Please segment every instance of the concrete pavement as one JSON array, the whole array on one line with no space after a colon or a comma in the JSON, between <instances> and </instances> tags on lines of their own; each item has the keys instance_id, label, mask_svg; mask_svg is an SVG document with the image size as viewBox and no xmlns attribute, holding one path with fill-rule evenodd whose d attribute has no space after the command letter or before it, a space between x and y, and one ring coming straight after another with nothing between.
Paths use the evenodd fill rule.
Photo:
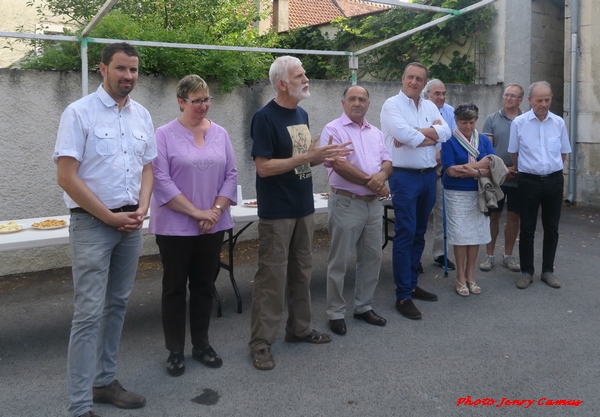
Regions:
<instances>
[{"instance_id":1,"label":"concrete pavement","mask_svg":"<svg viewBox=\"0 0 600 417\"><path fill-rule=\"evenodd\" d=\"M598 278L600 235L600 214L594 209L563 207L555 274L563 288L553 289L539 281L539 272L530 288L521 291L514 286L518 275L497 264L491 272L477 272L483 294L462 298L454 293L455 271L444 278L442 269L430 264L430 252L423 256L425 270L419 285L439 295L438 303L415 302L424 314L421 321L406 320L395 311L391 263L391 243L386 249L373 309L389 321L382 329L352 318L353 276L346 283L348 335L338 336L328 345L286 344L282 327L272 350L277 364L273 371L254 370L248 348L251 283L257 265L253 260L236 266L236 276L243 298L243 314L235 314L235 298L225 272L221 272L217 285L223 301L223 318L212 318L211 343L224 360L222 369L209 369L190 358L191 346L186 350L186 374L175 379L165 372L166 358L160 316L161 269L152 268L141 270L132 294L124 328L117 377L125 387L148 397L147 407L139 410L120 410L104 404L94 408L102 417L243 416L460 416L464 415L525 416L600 416L598 385L600 374L599 332L600 282ZM65 374L67 345L72 311L72 286L68 269L0 278L0 417L43 416L66 416ZM315 246L312 289L314 325L318 330L328 330L325 309L326 238ZM580 406L553 406L547 400L583 400ZM541 231L536 236L536 268L540 268ZM461 397L464 404L481 399L494 405L456 405ZM534 400L532 404L507 405L501 400ZM496 257L501 256L503 248L497 248ZM430 238L425 252L431 249Z\"/></svg>"}]
</instances>

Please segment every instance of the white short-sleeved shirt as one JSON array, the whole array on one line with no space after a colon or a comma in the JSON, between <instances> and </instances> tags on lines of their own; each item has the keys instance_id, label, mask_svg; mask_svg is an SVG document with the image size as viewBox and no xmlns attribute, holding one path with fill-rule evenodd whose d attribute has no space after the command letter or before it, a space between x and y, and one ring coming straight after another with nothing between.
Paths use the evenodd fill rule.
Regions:
<instances>
[{"instance_id":1,"label":"white short-sleeved shirt","mask_svg":"<svg viewBox=\"0 0 600 417\"><path fill-rule=\"evenodd\" d=\"M508 153L518 153L518 171L525 173L537 175L547 175L562 170L564 166L561 154L567 154L571 152L571 148L565 123L561 117L549 112L544 120L540 121L532 110L514 118L510 128L510 136L508 148Z\"/></svg>"},{"instance_id":2,"label":"white short-sleeved shirt","mask_svg":"<svg viewBox=\"0 0 600 417\"><path fill-rule=\"evenodd\" d=\"M59 157L65 156L74 158L80 162L78 175L107 208L112 209L139 203L143 166L151 162L157 155L153 124L149 112L142 106L129 97L126 104L119 113L118 105L100 85L96 92L80 99L68 106L61 116L53 158L55 164ZM68 208L75 208L79 205L65 193L63 197Z\"/></svg>"}]
</instances>

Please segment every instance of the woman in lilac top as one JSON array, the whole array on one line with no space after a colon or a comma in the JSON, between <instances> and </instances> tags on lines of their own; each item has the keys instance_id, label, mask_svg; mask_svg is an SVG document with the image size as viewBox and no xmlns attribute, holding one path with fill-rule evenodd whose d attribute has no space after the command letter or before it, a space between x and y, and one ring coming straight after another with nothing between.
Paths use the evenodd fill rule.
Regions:
<instances>
[{"instance_id":1,"label":"woman in lilac top","mask_svg":"<svg viewBox=\"0 0 600 417\"><path fill-rule=\"evenodd\" d=\"M151 204L150 232L155 234L163 266L162 316L166 347L170 352L167 362L167 371L172 376L179 376L185 371L184 356L186 317L186 286L189 280L190 297L189 308L191 339L193 347L191 356L207 366L217 368L222 365L222 360L209 344L208 331L213 298L213 284L218 268L224 231L233 227L234 223L229 212L229 205L236 204L237 192L237 175L235 154L227 132L220 126L206 118L211 99L208 86L202 78L196 75L188 75L177 84L177 99L182 115L171 122L158 128L156 132L158 156L153 162L155 182Z\"/></svg>"}]
</instances>

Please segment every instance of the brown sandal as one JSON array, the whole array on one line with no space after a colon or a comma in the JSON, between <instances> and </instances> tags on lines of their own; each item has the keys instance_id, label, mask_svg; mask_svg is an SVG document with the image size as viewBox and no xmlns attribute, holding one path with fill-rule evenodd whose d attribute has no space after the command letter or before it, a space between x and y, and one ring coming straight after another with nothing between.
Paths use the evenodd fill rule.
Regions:
<instances>
[{"instance_id":1,"label":"brown sandal","mask_svg":"<svg viewBox=\"0 0 600 417\"><path fill-rule=\"evenodd\" d=\"M299 343L303 342L317 344L329 343L332 339L332 335L325 333L321 333L314 329L308 335L304 337L300 337L293 335L290 333L286 333L285 341L289 343Z\"/></svg>"}]
</instances>

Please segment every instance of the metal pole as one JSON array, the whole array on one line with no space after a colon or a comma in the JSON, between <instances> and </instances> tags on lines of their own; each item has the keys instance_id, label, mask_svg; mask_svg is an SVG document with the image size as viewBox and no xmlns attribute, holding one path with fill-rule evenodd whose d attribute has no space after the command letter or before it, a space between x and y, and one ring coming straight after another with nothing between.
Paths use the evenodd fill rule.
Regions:
<instances>
[{"instance_id":1,"label":"metal pole","mask_svg":"<svg viewBox=\"0 0 600 417\"><path fill-rule=\"evenodd\" d=\"M369 2L373 3L389 5L393 6L406 8L439 13L460 14L457 10L439 7L419 4L405 2L397 0L370 0Z\"/></svg>"},{"instance_id":2,"label":"metal pole","mask_svg":"<svg viewBox=\"0 0 600 417\"><path fill-rule=\"evenodd\" d=\"M577 159L578 113L578 72L579 50L579 0L572 0L571 5L571 52L570 89L569 118L569 135L571 147L571 152L569 156L568 187L568 195L566 201L567 204L575 204L576 192Z\"/></svg>"},{"instance_id":3,"label":"metal pole","mask_svg":"<svg viewBox=\"0 0 600 417\"><path fill-rule=\"evenodd\" d=\"M365 48L355 52L355 55L360 55L387 44L412 35L413 34L437 25L453 18L461 14L464 14L478 9L486 6L496 1L497 0L485 0L474 4L465 8L461 9L459 14L449 15L434 20L430 22L408 31Z\"/></svg>"},{"instance_id":4,"label":"metal pole","mask_svg":"<svg viewBox=\"0 0 600 417\"><path fill-rule=\"evenodd\" d=\"M81 47L82 73L82 97L88 96L88 59L87 50L88 52L87 43L87 38L81 39Z\"/></svg>"}]
</instances>

